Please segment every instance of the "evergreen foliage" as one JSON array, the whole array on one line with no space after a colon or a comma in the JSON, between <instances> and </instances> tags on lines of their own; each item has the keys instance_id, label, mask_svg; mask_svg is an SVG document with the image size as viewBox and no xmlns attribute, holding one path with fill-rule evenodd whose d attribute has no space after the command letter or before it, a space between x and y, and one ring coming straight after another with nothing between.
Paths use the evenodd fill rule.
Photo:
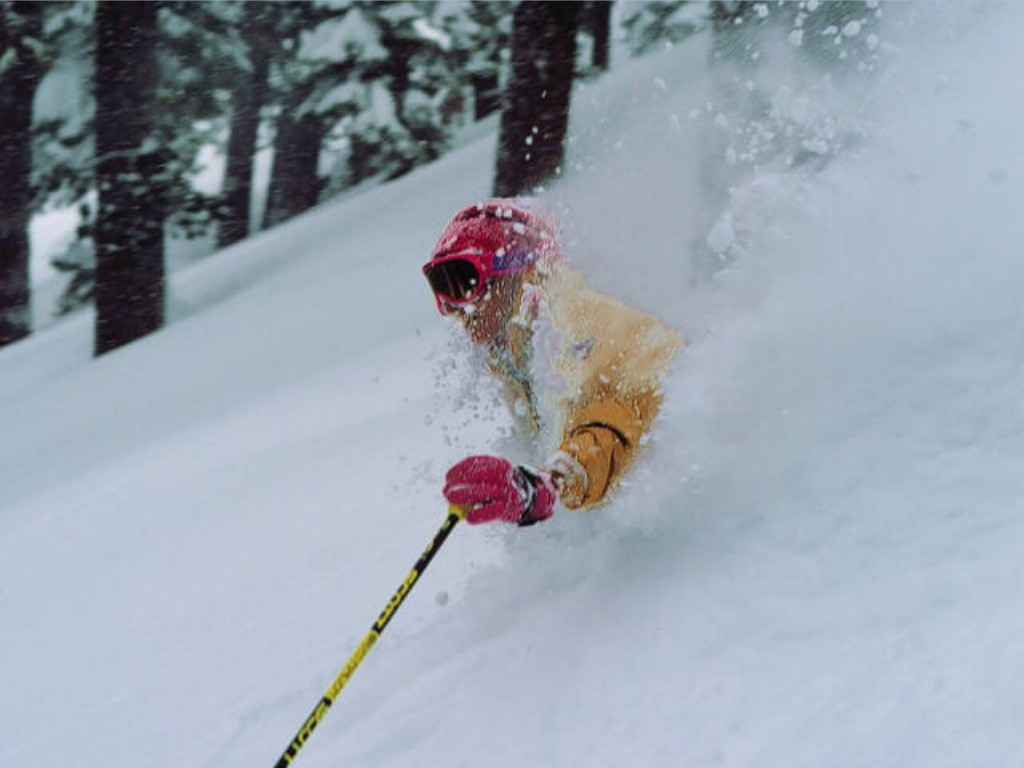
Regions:
<instances>
[{"instance_id":1,"label":"evergreen foliage","mask_svg":"<svg viewBox=\"0 0 1024 768\"><path fill-rule=\"evenodd\" d=\"M389 180L439 156L450 146L453 132L468 120L483 118L498 108L507 76L513 2L367 2L356 0L197 3L169 0L154 5L157 31L153 38L155 75L147 156L160 162L147 172L160 186L152 207L162 209L165 234L176 237L208 236L216 230L220 246L235 242L261 226L281 222L332 194L371 179ZM57 311L70 312L95 298L97 234L110 223L98 226L97 178L103 158L97 153L97 134L103 131L96 114L97 2L42 3L41 44L52 50L42 76L31 132L35 154L29 188L30 213L49 208L78 208L77 236L64 252L50 258L54 267L68 277ZM254 223L254 157L272 146L273 166L262 220ZM196 182L212 149L226 160L222 190L198 187Z\"/></svg>"},{"instance_id":2,"label":"evergreen foliage","mask_svg":"<svg viewBox=\"0 0 1024 768\"><path fill-rule=\"evenodd\" d=\"M496 0L492 2L467 2L442 5L440 23L451 37L450 66L454 73L461 73L462 81L453 85L453 93L457 95L467 79L473 95L473 115L476 120L482 119L501 108L501 82L507 68L511 41L511 22L514 3L509 0Z\"/></svg>"},{"instance_id":3,"label":"evergreen foliage","mask_svg":"<svg viewBox=\"0 0 1024 768\"><path fill-rule=\"evenodd\" d=\"M42 23L42 6L31 2L4 2L0 7L0 347L27 336L31 329L29 279L29 253L28 230L31 196L31 137L32 103L44 69L45 50L41 41Z\"/></svg>"},{"instance_id":4,"label":"evergreen foliage","mask_svg":"<svg viewBox=\"0 0 1024 768\"><path fill-rule=\"evenodd\" d=\"M625 41L630 52L634 55L642 55L662 45L679 43L704 28L706 22L707 4L690 2L686 0L640 0L642 1L625 3L621 22Z\"/></svg>"}]
</instances>

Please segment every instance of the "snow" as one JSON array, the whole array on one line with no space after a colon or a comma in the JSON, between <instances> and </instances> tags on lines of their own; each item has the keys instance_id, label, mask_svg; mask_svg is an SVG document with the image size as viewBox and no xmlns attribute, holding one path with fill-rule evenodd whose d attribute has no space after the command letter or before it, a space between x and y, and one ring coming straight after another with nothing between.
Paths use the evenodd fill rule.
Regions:
<instances>
[{"instance_id":1,"label":"snow","mask_svg":"<svg viewBox=\"0 0 1024 768\"><path fill-rule=\"evenodd\" d=\"M385 60L388 54L385 48L380 43L378 30L367 19L361 10L355 9L341 17L324 21L309 32L303 32L300 47L300 59L311 62L320 61L336 61L351 58L364 63Z\"/></svg>"},{"instance_id":2,"label":"snow","mask_svg":"<svg viewBox=\"0 0 1024 768\"><path fill-rule=\"evenodd\" d=\"M80 216L76 207L65 207L45 210L32 217L29 233L32 257L30 268L32 282L38 284L53 278L57 273L51 262L51 257L65 253L75 240L76 232L80 224Z\"/></svg>"},{"instance_id":3,"label":"snow","mask_svg":"<svg viewBox=\"0 0 1024 768\"><path fill-rule=\"evenodd\" d=\"M666 384L666 408L646 455L613 503L592 514L563 513L530 530L458 527L296 761L299 766L441 765L1012 766L1024 764L1021 610L1024 474L1024 273L1019 260L1024 84L1003 74L1021 58L1013 42L1023 14L1016 6L956 4L913 21L914 8L888 10L879 38L894 51L891 67L833 119L861 138L810 168L767 156L724 169L728 187L712 206L700 190L709 146L700 137L726 105L700 68L705 52L692 42L618 69L576 91L568 176L545 195L564 215L572 262L596 285L662 317L692 340ZM418 268L452 212L487 194L495 149L493 133L406 177L312 212L174 274L171 324L157 335L98 360L89 360L90 316L76 315L0 353L0 766L245 766L273 764L443 519L440 481L449 463L472 451L502 450L510 422L456 330L438 317ZM707 267L689 253L727 219L729 259ZM772 91L802 86L780 65Z\"/></svg>"},{"instance_id":4,"label":"snow","mask_svg":"<svg viewBox=\"0 0 1024 768\"><path fill-rule=\"evenodd\" d=\"M88 72L88 67L83 62L72 57L63 57L57 59L54 65L43 78L37 90L34 105L34 120L38 124L50 121L66 121L71 124L64 130L68 134L79 132L82 123L91 117L92 110L88 96L88 81L83 73Z\"/></svg>"},{"instance_id":5,"label":"snow","mask_svg":"<svg viewBox=\"0 0 1024 768\"><path fill-rule=\"evenodd\" d=\"M422 39L430 41L437 45L441 49L446 51L450 49L452 45L451 36L441 29L432 25L427 19L421 17L413 20L413 29Z\"/></svg>"}]
</instances>

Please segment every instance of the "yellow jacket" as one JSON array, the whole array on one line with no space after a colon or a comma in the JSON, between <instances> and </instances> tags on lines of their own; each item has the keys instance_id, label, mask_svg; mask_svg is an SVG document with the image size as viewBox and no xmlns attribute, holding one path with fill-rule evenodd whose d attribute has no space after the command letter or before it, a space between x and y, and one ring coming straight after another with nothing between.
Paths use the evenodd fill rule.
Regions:
<instances>
[{"instance_id":1,"label":"yellow jacket","mask_svg":"<svg viewBox=\"0 0 1024 768\"><path fill-rule=\"evenodd\" d=\"M581 276L558 263L525 278L519 313L509 325L506 333L490 347L489 360L491 370L502 379L514 412L521 414L536 432L540 427L540 411L553 413L552 428L558 441L558 451L546 468L554 476L562 504L571 509L600 503L626 472L658 412L662 397L661 381L677 351L686 341L653 317L587 287ZM538 394L535 380L538 369L558 382L553 395ZM539 348L551 359L531 360Z\"/></svg>"}]
</instances>

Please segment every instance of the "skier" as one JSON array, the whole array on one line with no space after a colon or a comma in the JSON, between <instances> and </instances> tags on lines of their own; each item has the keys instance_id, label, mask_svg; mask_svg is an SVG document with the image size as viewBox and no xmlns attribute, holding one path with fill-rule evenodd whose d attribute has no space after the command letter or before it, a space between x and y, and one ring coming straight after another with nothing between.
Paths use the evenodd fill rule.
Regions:
<instances>
[{"instance_id":1,"label":"skier","mask_svg":"<svg viewBox=\"0 0 1024 768\"><path fill-rule=\"evenodd\" d=\"M649 315L589 289L579 275L562 264L556 218L524 199L494 199L462 209L448 224L423 269L441 314L457 317L473 343L484 349L489 370L503 383L504 394L517 421L534 434L549 432L555 452L542 466L516 465L501 456L471 456L453 465L447 473L443 492L448 502L465 507L470 524L500 521L528 526L551 517L557 500L568 509L586 508L604 500L630 466L656 415L662 398L660 381L684 339Z\"/></svg>"}]
</instances>

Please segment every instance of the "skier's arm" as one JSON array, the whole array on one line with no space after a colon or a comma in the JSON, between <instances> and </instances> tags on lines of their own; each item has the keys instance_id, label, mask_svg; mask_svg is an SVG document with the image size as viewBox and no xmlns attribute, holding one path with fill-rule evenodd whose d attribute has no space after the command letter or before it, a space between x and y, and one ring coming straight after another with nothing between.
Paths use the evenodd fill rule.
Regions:
<instances>
[{"instance_id":1,"label":"skier's arm","mask_svg":"<svg viewBox=\"0 0 1024 768\"><path fill-rule=\"evenodd\" d=\"M660 398L653 392L642 392L628 398L603 397L594 400L576 412L567 427L559 452L548 467L559 489L559 498L566 508L584 507L600 502L619 479L632 461L635 450L654 417Z\"/></svg>"},{"instance_id":2,"label":"skier's arm","mask_svg":"<svg viewBox=\"0 0 1024 768\"><path fill-rule=\"evenodd\" d=\"M575 509L600 503L628 470L644 435L650 430L661 403L661 380L678 349L686 343L682 337L652 316L575 283L558 295L553 324L566 339L572 340L558 364L571 396L563 405L565 409L560 450L548 466L564 506Z\"/></svg>"}]
</instances>

